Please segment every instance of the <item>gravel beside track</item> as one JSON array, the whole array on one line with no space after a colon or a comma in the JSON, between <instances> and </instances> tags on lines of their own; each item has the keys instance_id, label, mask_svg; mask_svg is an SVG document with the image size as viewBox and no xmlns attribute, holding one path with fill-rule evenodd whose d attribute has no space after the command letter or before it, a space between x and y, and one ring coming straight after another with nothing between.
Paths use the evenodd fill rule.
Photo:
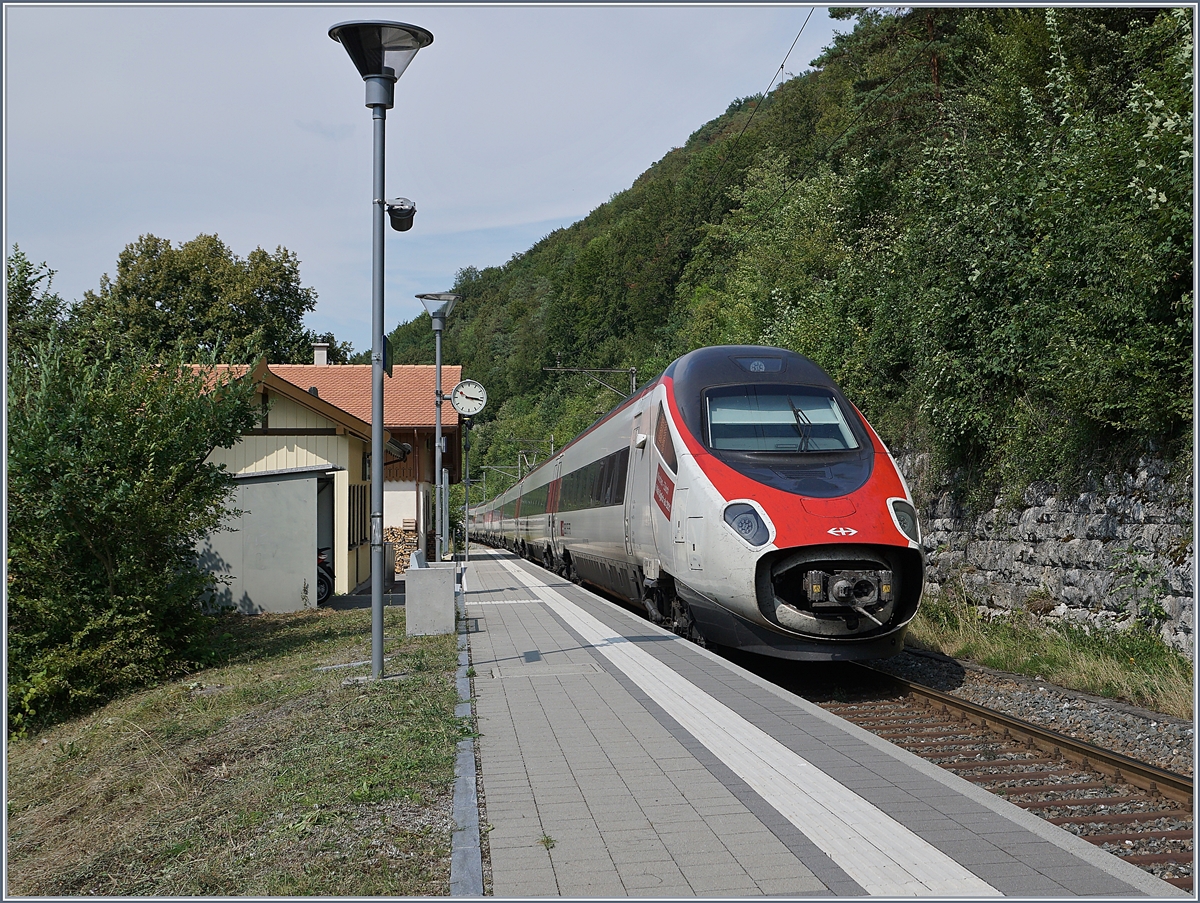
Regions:
<instances>
[{"instance_id":1,"label":"gravel beside track","mask_svg":"<svg viewBox=\"0 0 1200 903\"><path fill-rule=\"evenodd\" d=\"M932 653L908 649L894 658L871 664L876 668L1064 734L1183 775L1193 776L1194 728L1192 723L1144 709L1058 687L1046 682L1000 672Z\"/></svg>"}]
</instances>

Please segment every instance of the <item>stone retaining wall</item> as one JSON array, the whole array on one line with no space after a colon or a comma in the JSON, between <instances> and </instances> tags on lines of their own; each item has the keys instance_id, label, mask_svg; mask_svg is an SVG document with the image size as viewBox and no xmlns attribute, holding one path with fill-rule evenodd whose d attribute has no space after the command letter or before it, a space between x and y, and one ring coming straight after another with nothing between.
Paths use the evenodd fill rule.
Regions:
<instances>
[{"instance_id":1,"label":"stone retaining wall","mask_svg":"<svg viewBox=\"0 0 1200 903\"><path fill-rule=\"evenodd\" d=\"M1015 507L1005 507L998 498L992 509L976 515L962 509L945 486L931 486L924 457L912 456L898 460L921 508L923 537L927 558L927 591L934 594L952 586L965 592L987 616L1001 615L1015 608L1026 608L1039 614L1089 624L1115 626L1132 623L1138 615L1156 622L1165 641L1194 656L1194 602L1191 474L1176 478L1164 462L1142 459L1131 472L1106 476L1084 492L1061 497L1050 484L1031 484Z\"/></svg>"}]
</instances>

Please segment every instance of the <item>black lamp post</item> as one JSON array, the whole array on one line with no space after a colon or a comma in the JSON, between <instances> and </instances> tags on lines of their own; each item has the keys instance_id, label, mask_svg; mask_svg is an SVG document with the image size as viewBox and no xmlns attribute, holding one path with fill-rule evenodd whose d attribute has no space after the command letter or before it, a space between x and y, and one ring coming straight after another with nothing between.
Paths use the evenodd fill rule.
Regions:
<instances>
[{"instance_id":1,"label":"black lamp post","mask_svg":"<svg viewBox=\"0 0 1200 903\"><path fill-rule=\"evenodd\" d=\"M383 528L383 476L384 452L383 431L384 247L384 209L391 215L394 228L398 218L405 231L411 224L416 206L404 198L389 202L384 200L385 110L393 108L395 83L421 48L433 43L433 35L423 28L392 21L350 21L334 25L329 31L330 37L343 45L366 84L366 105L373 110L373 164L372 345L372 380L371 506L372 628L372 676L379 679L383 671L383 579L384 565Z\"/></svg>"},{"instance_id":2,"label":"black lamp post","mask_svg":"<svg viewBox=\"0 0 1200 903\"><path fill-rule=\"evenodd\" d=\"M428 293L415 296L423 303L430 315L435 336L435 522L437 526L436 549L436 560L441 561L448 543L447 488L442 469L442 458L443 448L441 410L444 397L441 380L442 352L442 332L445 326L445 321L453 309L460 296L454 293Z\"/></svg>"}]
</instances>

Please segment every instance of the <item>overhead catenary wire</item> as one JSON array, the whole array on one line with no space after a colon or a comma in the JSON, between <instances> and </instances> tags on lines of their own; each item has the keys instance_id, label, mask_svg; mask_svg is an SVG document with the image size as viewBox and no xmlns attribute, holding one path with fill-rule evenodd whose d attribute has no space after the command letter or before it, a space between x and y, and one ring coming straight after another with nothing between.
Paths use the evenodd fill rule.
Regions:
<instances>
[{"instance_id":1,"label":"overhead catenary wire","mask_svg":"<svg viewBox=\"0 0 1200 903\"><path fill-rule=\"evenodd\" d=\"M759 110L765 102L776 81L785 71L786 64L812 16L815 8L810 8L807 16L778 68L773 74L772 78L767 88L761 95L761 100L756 104L744 126L734 139L727 145L718 172L709 180L709 185L720 184L720 178L724 175L733 148L746 132Z\"/></svg>"},{"instance_id":2,"label":"overhead catenary wire","mask_svg":"<svg viewBox=\"0 0 1200 903\"><path fill-rule=\"evenodd\" d=\"M875 94L864 104L850 121L809 164L801 174L790 181L768 207L740 232L737 237L742 237L759 224L766 216L772 212L789 192L798 184L803 182L815 167L851 129L897 79L908 71L934 42L937 38L932 38L917 51L902 68L896 72L888 82L876 90Z\"/></svg>"}]
</instances>

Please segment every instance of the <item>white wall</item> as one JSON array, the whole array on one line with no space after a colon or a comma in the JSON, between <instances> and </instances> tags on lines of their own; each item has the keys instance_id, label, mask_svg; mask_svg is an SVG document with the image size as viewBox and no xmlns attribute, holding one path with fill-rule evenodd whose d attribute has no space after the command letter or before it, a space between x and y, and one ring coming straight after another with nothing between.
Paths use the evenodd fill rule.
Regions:
<instances>
[{"instance_id":1,"label":"white wall","mask_svg":"<svg viewBox=\"0 0 1200 903\"><path fill-rule=\"evenodd\" d=\"M288 612L316 608L317 474L309 473L237 481L230 505L243 511L242 516L231 523L232 530L216 532L197 544L202 568L229 580L217 587L213 601L216 606L229 606L248 614L263 612Z\"/></svg>"},{"instance_id":2,"label":"white wall","mask_svg":"<svg viewBox=\"0 0 1200 903\"><path fill-rule=\"evenodd\" d=\"M216 448L206 460L212 463L224 463L231 474L247 474L328 464L342 468L334 477L333 535L332 542L336 594L348 593L370 574L370 545L365 543L353 550L348 547L349 487L370 481L362 479L362 455L368 444L352 435L244 435L231 449ZM326 429L338 426L334 422L284 396L270 395L273 405L268 416L269 426L293 429Z\"/></svg>"},{"instance_id":3,"label":"white wall","mask_svg":"<svg viewBox=\"0 0 1200 903\"><path fill-rule=\"evenodd\" d=\"M418 519L417 490L417 485L415 481L390 481L384 483L384 526L401 528L405 519Z\"/></svg>"}]
</instances>

